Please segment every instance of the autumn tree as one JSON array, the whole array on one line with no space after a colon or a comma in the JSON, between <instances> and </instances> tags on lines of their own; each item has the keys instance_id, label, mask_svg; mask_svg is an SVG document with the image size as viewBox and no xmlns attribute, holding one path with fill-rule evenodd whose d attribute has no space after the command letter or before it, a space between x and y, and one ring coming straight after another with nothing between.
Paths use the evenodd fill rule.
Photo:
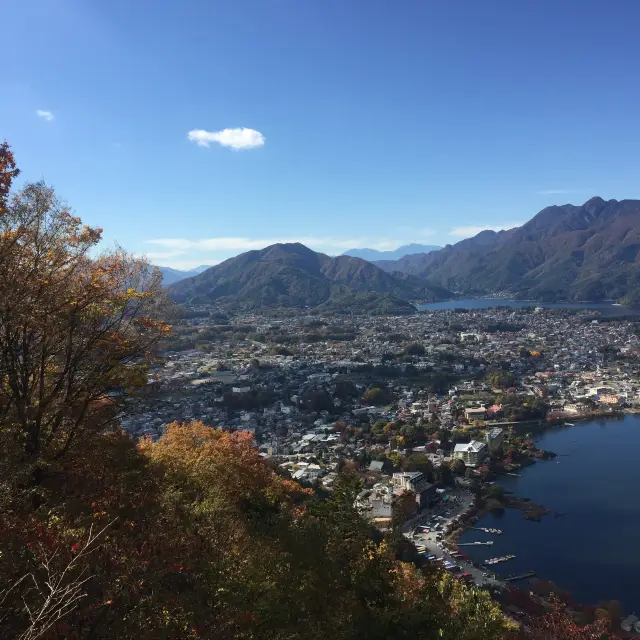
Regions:
<instances>
[{"instance_id":1,"label":"autumn tree","mask_svg":"<svg viewBox=\"0 0 640 640\"><path fill-rule=\"evenodd\" d=\"M155 308L161 297L160 274L120 250L93 258L90 253L100 241L102 230L83 225L43 182L26 186L3 204L0 220L0 420L3 426L3 447L33 461L54 459L64 455L75 442L107 427L114 417L121 395L146 381L146 363L154 346L169 326L154 319ZM12 174L9 163L5 162L5 172L0 180L4 192Z\"/></svg>"},{"instance_id":2,"label":"autumn tree","mask_svg":"<svg viewBox=\"0 0 640 640\"><path fill-rule=\"evenodd\" d=\"M609 631L610 623L608 617L583 626L578 625L567 612L566 607L558 598L551 596L552 610L541 616L530 617L524 624L524 637L533 640L616 640L617 636Z\"/></svg>"}]
</instances>

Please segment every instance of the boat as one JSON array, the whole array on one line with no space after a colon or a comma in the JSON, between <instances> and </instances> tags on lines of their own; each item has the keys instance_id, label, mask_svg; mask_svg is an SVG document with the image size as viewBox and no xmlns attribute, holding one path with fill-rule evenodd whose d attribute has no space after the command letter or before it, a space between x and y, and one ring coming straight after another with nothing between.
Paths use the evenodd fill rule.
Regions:
<instances>
[{"instance_id":1,"label":"boat","mask_svg":"<svg viewBox=\"0 0 640 640\"><path fill-rule=\"evenodd\" d=\"M514 554L507 554L506 556L493 558L488 559L484 564L487 565L491 565L496 564L507 561L516 557Z\"/></svg>"},{"instance_id":2,"label":"boat","mask_svg":"<svg viewBox=\"0 0 640 640\"><path fill-rule=\"evenodd\" d=\"M573 423L566 422L565 421L564 426L575 427L575 424Z\"/></svg>"}]
</instances>

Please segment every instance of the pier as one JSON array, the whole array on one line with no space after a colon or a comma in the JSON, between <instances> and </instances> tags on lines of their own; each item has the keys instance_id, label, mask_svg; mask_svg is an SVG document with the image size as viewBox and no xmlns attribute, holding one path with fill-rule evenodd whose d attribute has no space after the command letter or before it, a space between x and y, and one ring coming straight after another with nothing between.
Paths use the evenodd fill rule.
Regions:
<instances>
[{"instance_id":1,"label":"pier","mask_svg":"<svg viewBox=\"0 0 640 640\"><path fill-rule=\"evenodd\" d=\"M504 578L502 578L504 581L509 582L535 577L537 572L533 571L529 571L522 574L517 575Z\"/></svg>"},{"instance_id":2,"label":"pier","mask_svg":"<svg viewBox=\"0 0 640 640\"><path fill-rule=\"evenodd\" d=\"M487 542L475 541L477 542L460 543L459 542L457 546L468 546L487 545L492 545L494 541L485 541Z\"/></svg>"}]
</instances>

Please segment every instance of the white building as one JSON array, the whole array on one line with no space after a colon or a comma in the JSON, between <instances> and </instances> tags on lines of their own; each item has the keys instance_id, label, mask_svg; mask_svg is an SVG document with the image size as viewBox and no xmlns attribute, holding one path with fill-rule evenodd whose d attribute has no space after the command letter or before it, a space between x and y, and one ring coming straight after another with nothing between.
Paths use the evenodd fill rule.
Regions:
<instances>
[{"instance_id":1,"label":"white building","mask_svg":"<svg viewBox=\"0 0 640 640\"><path fill-rule=\"evenodd\" d=\"M455 445L453 456L455 458L460 459L469 467L477 467L487 455L487 444L479 441L472 441L469 443L462 444L460 443Z\"/></svg>"},{"instance_id":2,"label":"white building","mask_svg":"<svg viewBox=\"0 0 640 640\"><path fill-rule=\"evenodd\" d=\"M393 493L390 486L380 483L376 483L371 489L363 490L358 496L356 500L356 507L361 514L368 519L392 518L392 512Z\"/></svg>"}]
</instances>

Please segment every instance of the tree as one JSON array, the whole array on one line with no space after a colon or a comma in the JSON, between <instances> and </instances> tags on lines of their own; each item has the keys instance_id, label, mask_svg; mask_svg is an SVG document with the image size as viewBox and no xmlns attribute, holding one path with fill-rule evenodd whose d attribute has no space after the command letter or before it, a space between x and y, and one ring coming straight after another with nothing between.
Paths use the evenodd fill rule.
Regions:
<instances>
[{"instance_id":1,"label":"tree","mask_svg":"<svg viewBox=\"0 0 640 640\"><path fill-rule=\"evenodd\" d=\"M414 342L408 345L405 349L405 354L413 356L420 356L425 355L426 351L423 345Z\"/></svg>"},{"instance_id":2,"label":"tree","mask_svg":"<svg viewBox=\"0 0 640 640\"><path fill-rule=\"evenodd\" d=\"M93 259L88 255L100 240L102 230L85 226L57 199L53 190L42 183L28 185L8 201L3 197L0 225L0 376L0 420L4 426L4 447L13 449L13 455L25 455L34 462L62 457L79 439L108 428L129 390L146 383L146 367L154 347L170 327L157 319L158 303L163 299L159 270L151 272L147 263L134 259L119 249ZM0 180L4 192L8 179L6 173Z\"/></svg>"},{"instance_id":3,"label":"tree","mask_svg":"<svg viewBox=\"0 0 640 640\"><path fill-rule=\"evenodd\" d=\"M335 386L335 393L336 397L344 400L358 396L358 390L355 384L351 379L346 378L344 379L337 379Z\"/></svg>"},{"instance_id":4,"label":"tree","mask_svg":"<svg viewBox=\"0 0 640 640\"><path fill-rule=\"evenodd\" d=\"M503 500L505 495L505 491L503 487L498 483L494 483L487 489L484 495L485 498L490 499L501 501Z\"/></svg>"},{"instance_id":5,"label":"tree","mask_svg":"<svg viewBox=\"0 0 640 640\"><path fill-rule=\"evenodd\" d=\"M434 481L438 484L447 485L451 485L454 483L454 479L451 467L450 465L444 463L437 466L434 470Z\"/></svg>"},{"instance_id":6,"label":"tree","mask_svg":"<svg viewBox=\"0 0 640 640\"><path fill-rule=\"evenodd\" d=\"M426 477L431 478L433 473L433 464L426 454L418 452L413 452L405 458L402 464L403 471L421 471Z\"/></svg>"},{"instance_id":7,"label":"tree","mask_svg":"<svg viewBox=\"0 0 640 640\"><path fill-rule=\"evenodd\" d=\"M376 406L380 406L388 404L389 400L388 393L380 387L372 387L364 393L363 397L363 401L368 404Z\"/></svg>"},{"instance_id":8,"label":"tree","mask_svg":"<svg viewBox=\"0 0 640 640\"><path fill-rule=\"evenodd\" d=\"M504 371L495 371L487 373L487 380L492 387L498 387L496 388L506 389L514 386L516 382L516 379L514 375L508 372Z\"/></svg>"},{"instance_id":9,"label":"tree","mask_svg":"<svg viewBox=\"0 0 640 640\"><path fill-rule=\"evenodd\" d=\"M402 466L403 458L399 453L395 452L388 453L387 459L394 469L398 469Z\"/></svg>"},{"instance_id":10,"label":"tree","mask_svg":"<svg viewBox=\"0 0 640 640\"><path fill-rule=\"evenodd\" d=\"M399 529L416 511L417 506L415 494L408 491L404 491L394 499L392 507L392 526Z\"/></svg>"},{"instance_id":11,"label":"tree","mask_svg":"<svg viewBox=\"0 0 640 640\"><path fill-rule=\"evenodd\" d=\"M446 448L451 438L451 431L444 428L439 428L436 433L437 438L440 442L440 448Z\"/></svg>"},{"instance_id":12,"label":"tree","mask_svg":"<svg viewBox=\"0 0 640 640\"><path fill-rule=\"evenodd\" d=\"M578 626L565 611L565 605L556 597L552 595L551 600L553 606L552 611L543 615L528 618L524 626L525 630L525 637L534 640L616 640L617 636L609 632L610 623L608 617L584 626ZM608 613L604 609L605 617Z\"/></svg>"},{"instance_id":13,"label":"tree","mask_svg":"<svg viewBox=\"0 0 640 640\"><path fill-rule=\"evenodd\" d=\"M17 168L13 154L7 142L5 140L0 147L0 216L4 216L7 210L7 204L13 180L20 174L20 170Z\"/></svg>"},{"instance_id":14,"label":"tree","mask_svg":"<svg viewBox=\"0 0 640 640\"><path fill-rule=\"evenodd\" d=\"M465 463L461 459L458 458L451 460L450 465L451 470L457 475L464 475L466 468Z\"/></svg>"},{"instance_id":15,"label":"tree","mask_svg":"<svg viewBox=\"0 0 640 640\"><path fill-rule=\"evenodd\" d=\"M311 391L305 399L305 403L310 410L317 412L325 410L331 413L334 409L334 405L331 396L323 389Z\"/></svg>"}]
</instances>

